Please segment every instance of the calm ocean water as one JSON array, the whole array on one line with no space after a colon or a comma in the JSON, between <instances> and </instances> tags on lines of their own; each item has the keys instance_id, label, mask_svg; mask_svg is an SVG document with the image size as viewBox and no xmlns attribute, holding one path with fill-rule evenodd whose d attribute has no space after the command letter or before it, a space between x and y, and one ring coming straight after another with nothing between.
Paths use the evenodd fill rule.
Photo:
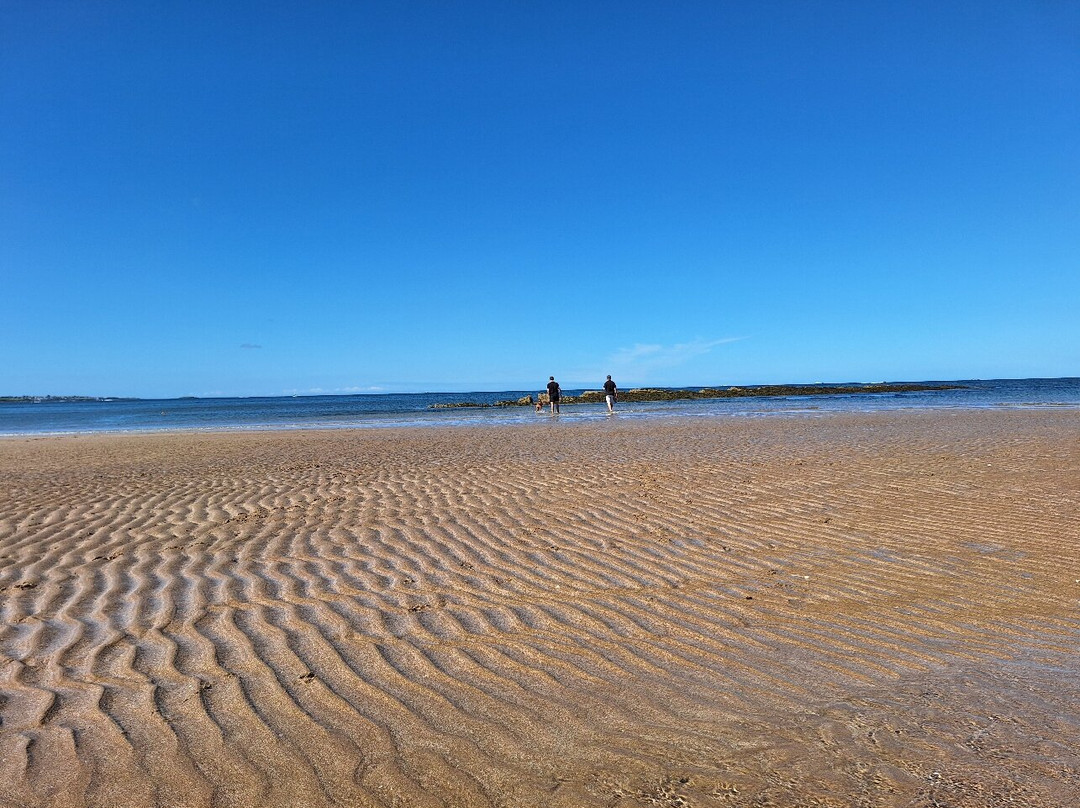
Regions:
<instances>
[{"instance_id":1,"label":"calm ocean water","mask_svg":"<svg viewBox=\"0 0 1080 808\"><path fill-rule=\"evenodd\" d=\"M245 430L513 424L534 422L551 416L538 414L530 407L447 409L431 409L432 404L468 401L482 404L517 398L537 391L236 398L169 399L78 402L0 403L0 436L189 430L210 431ZM903 409L968 408L1080 408L1080 378L1020 379L937 382L964 385L964 389L890 394L763 397L664 402L620 403L615 418L807 416L841 412L863 412ZM608 418L603 404L565 405L559 420L589 420ZM582 391L564 390L570 396Z\"/></svg>"}]
</instances>

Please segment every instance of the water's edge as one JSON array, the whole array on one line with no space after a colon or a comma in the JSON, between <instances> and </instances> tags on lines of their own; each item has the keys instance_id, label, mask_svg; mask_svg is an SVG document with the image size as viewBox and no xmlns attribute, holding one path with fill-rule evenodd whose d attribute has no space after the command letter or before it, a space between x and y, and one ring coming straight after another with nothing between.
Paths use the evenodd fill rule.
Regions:
<instances>
[{"instance_id":1,"label":"water's edge","mask_svg":"<svg viewBox=\"0 0 1080 808\"><path fill-rule=\"evenodd\" d=\"M59 399L7 401L0 403L0 436L193 431L198 432L397 427L484 426L534 423L551 415L526 406L497 406L532 394L535 400L536 391L488 391L483 392L338 395L299 397L63 400ZM791 386L779 395L776 386L743 387L737 396L684 398L672 394L672 400L627 400L636 397L626 394L616 407L615 418L806 416L904 409L1009 408L1080 408L1080 378L930 381L906 383L920 388L836 393L837 385L823 385L821 392L806 393L806 385ZM610 417L601 399L563 405L559 420L596 420ZM695 392L710 387L667 388L676 392ZM565 395L580 397L585 390L566 390ZM480 405L462 408L462 402Z\"/></svg>"}]
</instances>

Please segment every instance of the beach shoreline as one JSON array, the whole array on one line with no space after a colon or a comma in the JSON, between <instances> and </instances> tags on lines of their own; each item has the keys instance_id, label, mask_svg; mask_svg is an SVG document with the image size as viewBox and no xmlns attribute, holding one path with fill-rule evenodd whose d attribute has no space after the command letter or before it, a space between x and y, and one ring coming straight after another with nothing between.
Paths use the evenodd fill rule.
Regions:
<instances>
[{"instance_id":1,"label":"beach shoreline","mask_svg":"<svg viewBox=\"0 0 1080 808\"><path fill-rule=\"evenodd\" d=\"M322 429L513 426L536 423L548 415L516 402L534 396L527 391L490 391L466 393L416 393L151 400L63 401L0 404L0 437L137 433L268 431ZM620 419L660 420L670 418L779 417L904 410L1033 409L1048 407L1080 410L1080 378L1012 379L922 382L891 387L891 392L865 392L822 395L823 386L739 387L733 396L712 397L698 395L712 388L688 388L672 400L635 400L634 390L620 392L615 414ZM573 420L607 420L608 414L603 400L564 407L560 419ZM813 395L755 395L771 389L774 393L815 390ZM644 397L665 399L679 392L670 388ZM588 391L564 390L564 404ZM508 400L515 400L515 406L497 406ZM829 384L834 393L843 387Z\"/></svg>"},{"instance_id":2,"label":"beach shoreline","mask_svg":"<svg viewBox=\"0 0 1080 808\"><path fill-rule=\"evenodd\" d=\"M1080 616L1080 411L1037 409L830 413L828 417L559 420L503 426L15 436L0 442L0 804L34 806L620 806L1073 806L1080 798Z\"/></svg>"}]
</instances>

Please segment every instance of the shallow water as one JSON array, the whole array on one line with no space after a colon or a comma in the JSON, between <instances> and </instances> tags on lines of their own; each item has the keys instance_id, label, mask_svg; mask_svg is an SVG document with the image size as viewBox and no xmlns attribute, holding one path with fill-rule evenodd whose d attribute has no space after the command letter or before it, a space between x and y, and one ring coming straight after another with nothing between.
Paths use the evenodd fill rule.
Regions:
<instances>
[{"instance_id":1,"label":"shallow water","mask_svg":"<svg viewBox=\"0 0 1080 808\"><path fill-rule=\"evenodd\" d=\"M552 417L526 406L432 409L432 405L465 402L488 405L537 393L528 391L465 392L327 396L116 400L81 402L0 403L0 435L52 434L194 430L219 431L246 430L516 424ZM793 396L653 402L619 403L616 418L815 415L839 412L868 412L903 409L1080 407L1080 378L1044 379L965 380L953 382L923 382L927 384L960 384L962 389L925 391L905 393ZM565 405L559 420L597 420L609 417L603 404ZM578 395L581 390L566 390L566 395Z\"/></svg>"}]
</instances>

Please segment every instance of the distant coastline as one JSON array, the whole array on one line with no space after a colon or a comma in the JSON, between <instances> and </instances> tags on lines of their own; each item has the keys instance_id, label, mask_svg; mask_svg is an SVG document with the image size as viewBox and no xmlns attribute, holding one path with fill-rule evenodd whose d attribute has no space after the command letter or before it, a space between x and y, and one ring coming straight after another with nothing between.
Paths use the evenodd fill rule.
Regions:
<instances>
[{"instance_id":1,"label":"distant coastline","mask_svg":"<svg viewBox=\"0 0 1080 808\"><path fill-rule=\"evenodd\" d=\"M0 396L0 403L73 403L96 402L137 401L141 399L129 397L101 396L65 396L47 395L43 396L24 395L20 396Z\"/></svg>"}]
</instances>

